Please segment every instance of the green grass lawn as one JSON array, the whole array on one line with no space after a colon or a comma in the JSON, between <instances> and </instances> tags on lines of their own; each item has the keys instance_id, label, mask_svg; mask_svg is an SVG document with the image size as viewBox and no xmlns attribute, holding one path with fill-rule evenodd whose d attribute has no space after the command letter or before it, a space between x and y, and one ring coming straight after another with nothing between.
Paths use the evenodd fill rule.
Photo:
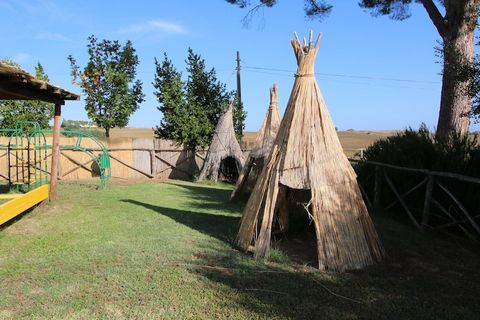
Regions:
<instances>
[{"instance_id":1,"label":"green grass lawn","mask_svg":"<svg viewBox=\"0 0 480 320\"><path fill-rule=\"evenodd\" d=\"M198 184L172 181L164 183L113 184L105 190L96 190L95 185L74 183L60 184L60 200L54 206L44 205L0 230L0 319L389 319L475 319L480 315L480 261L478 247L467 243L441 240L431 235L422 235L408 225L403 225L386 218L375 217L375 222L388 254L387 260L382 264L358 271L341 274L316 272L311 268L294 263L279 249L274 250L270 262L256 262L248 255L235 250L232 246L243 204L227 202L231 186Z\"/></svg>"}]
</instances>

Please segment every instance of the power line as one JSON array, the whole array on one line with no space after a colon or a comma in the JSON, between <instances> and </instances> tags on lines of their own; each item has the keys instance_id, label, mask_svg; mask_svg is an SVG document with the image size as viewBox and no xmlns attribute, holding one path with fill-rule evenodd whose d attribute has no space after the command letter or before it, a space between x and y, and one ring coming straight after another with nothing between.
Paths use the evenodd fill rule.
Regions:
<instances>
[{"instance_id":1,"label":"power line","mask_svg":"<svg viewBox=\"0 0 480 320\"><path fill-rule=\"evenodd\" d=\"M435 89L432 87L418 87L402 85L397 85L381 83L376 83L348 81L336 79L324 78L324 76L320 76L319 80L330 82L350 84L361 85L386 87L395 88L401 88L421 90L430 90ZM271 75L277 76L288 77L292 77L291 74L264 71L256 70L250 70L245 67L244 71L252 73Z\"/></svg>"},{"instance_id":2,"label":"power line","mask_svg":"<svg viewBox=\"0 0 480 320\"><path fill-rule=\"evenodd\" d=\"M331 73L324 73L316 72L315 75L335 77L350 78L359 79L372 80L389 81L402 82L415 83L434 84L438 84L441 82L435 81L418 80L410 79L390 78L370 76L360 75L337 74ZM250 66L243 66L244 69L258 70L262 70L279 72L296 73L292 70L281 69L275 68L270 68Z\"/></svg>"}]
</instances>

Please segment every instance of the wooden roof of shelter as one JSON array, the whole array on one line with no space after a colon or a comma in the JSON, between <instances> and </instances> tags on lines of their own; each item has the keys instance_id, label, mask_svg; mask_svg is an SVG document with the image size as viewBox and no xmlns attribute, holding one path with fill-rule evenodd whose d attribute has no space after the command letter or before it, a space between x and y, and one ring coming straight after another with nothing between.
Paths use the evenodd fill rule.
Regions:
<instances>
[{"instance_id":1,"label":"wooden roof of shelter","mask_svg":"<svg viewBox=\"0 0 480 320\"><path fill-rule=\"evenodd\" d=\"M52 162L50 176L54 177L58 177L58 166L60 155L60 150L59 143L61 106L67 100L80 100L80 96L54 85L50 84L49 82L38 79L26 71L18 67L0 62L0 99L9 100L40 100L46 102L50 102L55 104L52 147ZM50 201L55 201L57 196L57 178L52 178L50 181Z\"/></svg>"},{"instance_id":2,"label":"wooden roof of shelter","mask_svg":"<svg viewBox=\"0 0 480 320\"><path fill-rule=\"evenodd\" d=\"M53 85L46 81L40 80L21 68L0 62L0 99L17 100L39 100L47 102L63 104L65 100L80 100L80 96L70 92L57 86Z\"/></svg>"}]
</instances>

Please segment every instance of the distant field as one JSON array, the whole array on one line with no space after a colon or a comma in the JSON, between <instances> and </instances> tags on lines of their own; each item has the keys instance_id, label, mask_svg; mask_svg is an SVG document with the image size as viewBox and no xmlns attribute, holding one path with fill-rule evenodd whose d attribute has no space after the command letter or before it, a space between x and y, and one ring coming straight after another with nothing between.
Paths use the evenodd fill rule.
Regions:
<instances>
[{"instance_id":1,"label":"distant field","mask_svg":"<svg viewBox=\"0 0 480 320\"><path fill-rule=\"evenodd\" d=\"M338 133L340 141L343 147L349 154L355 150L365 148L377 140L394 134L397 131L389 131L339 131ZM126 128L120 129L116 128L111 130L111 138L153 138L154 134L153 130L150 128ZM247 148L252 148L257 132L244 132L243 145Z\"/></svg>"},{"instance_id":2,"label":"distant field","mask_svg":"<svg viewBox=\"0 0 480 320\"><path fill-rule=\"evenodd\" d=\"M151 128L115 128L110 130L110 136L116 138L153 138L154 136L154 130Z\"/></svg>"}]
</instances>

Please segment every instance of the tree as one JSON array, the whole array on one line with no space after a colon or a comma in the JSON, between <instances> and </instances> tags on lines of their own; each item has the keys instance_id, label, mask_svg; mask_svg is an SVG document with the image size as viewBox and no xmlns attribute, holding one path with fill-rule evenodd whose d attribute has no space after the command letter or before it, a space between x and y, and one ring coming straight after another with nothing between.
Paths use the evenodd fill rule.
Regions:
<instances>
[{"instance_id":1,"label":"tree","mask_svg":"<svg viewBox=\"0 0 480 320\"><path fill-rule=\"evenodd\" d=\"M164 58L161 63L155 58L156 71L153 84L155 90L154 94L156 95L159 105L157 108L163 115L160 125L155 127L155 133L158 137L177 141L188 145L195 140L190 133L191 122L188 118L187 105L185 100L183 91L184 83L181 79L181 73L177 71L172 62L164 52Z\"/></svg>"},{"instance_id":2,"label":"tree","mask_svg":"<svg viewBox=\"0 0 480 320\"><path fill-rule=\"evenodd\" d=\"M0 100L0 127L5 128L14 128L21 123L24 129L30 129L33 123L37 123L40 128L49 128L49 120L53 117L54 109L54 104L41 101L27 100ZM49 82L49 79L44 70L42 65L38 62L35 68L35 78ZM8 59L3 59L2 62L19 67L19 65Z\"/></svg>"},{"instance_id":3,"label":"tree","mask_svg":"<svg viewBox=\"0 0 480 320\"><path fill-rule=\"evenodd\" d=\"M245 127L245 121L247 113L244 109L243 103L235 99L235 103L233 109L233 123L236 136L238 141L242 140L243 135L243 131ZM233 91L232 95L236 93L234 92Z\"/></svg>"},{"instance_id":4,"label":"tree","mask_svg":"<svg viewBox=\"0 0 480 320\"><path fill-rule=\"evenodd\" d=\"M443 65L442 86L440 108L437 127L437 137L446 136L454 132L461 134L468 132L472 105L472 94L471 90L472 80L472 73L464 70L473 70L474 58L474 33L478 17L478 12L480 4L480 0L361 0L359 3L360 7L371 10L374 16L386 15L395 20L404 20L410 16L409 6L413 3L422 4L427 13L442 39ZM304 0L306 16L313 18L322 18L331 11L332 6L324 1L316 0ZM277 0L259 0L258 6L270 7L276 4ZM244 8L251 3L247 0L225 0ZM440 12L441 7L445 13Z\"/></svg>"},{"instance_id":5,"label":"tree","mask_svg":"<svg viewBox=\"0 0 480 320\"><path fill-rule=\"evenodd\" d=\"M104 128L106 137L110 136L110 129L116 127L125 127L128 123L129 118L139 107L140 103L144 101L144 96L142 92L142 82L135 79L136 75L136 71L139 61L131 42L129 41L122 47L118 41L103 40L98 42L96 37L93 35L88 38L89 42L87 46L89 57L89 61L82 72L72 55L67 56L71 64L73 83L79 85L86 95L85 108L90 119L96 123L98 127Z\"/></svg>"},{"instance_id":6,"label":"tree","mask_svg":"<svg viewBox=\"0 0 480 320\"><path fill-rule=\"evenodd\" d=\"M233 97L234 92L227 92L226 86L217 79L215 69L206 70L205 61L189 47L186 63L187 67L188 77L186 81L182 81L181 76L165 52L162 63L155 59L156 71L154 82L155 94L159 103L158 110L162 112L163 118L155 130L156 135L161 138L171 139L184 144L190 149L208 146L219 118L226 108L229 100ZM237 135L242 136L246 114L242 105L236 104L234 111L234 123Z\"/></svg>"}]
</instances>

